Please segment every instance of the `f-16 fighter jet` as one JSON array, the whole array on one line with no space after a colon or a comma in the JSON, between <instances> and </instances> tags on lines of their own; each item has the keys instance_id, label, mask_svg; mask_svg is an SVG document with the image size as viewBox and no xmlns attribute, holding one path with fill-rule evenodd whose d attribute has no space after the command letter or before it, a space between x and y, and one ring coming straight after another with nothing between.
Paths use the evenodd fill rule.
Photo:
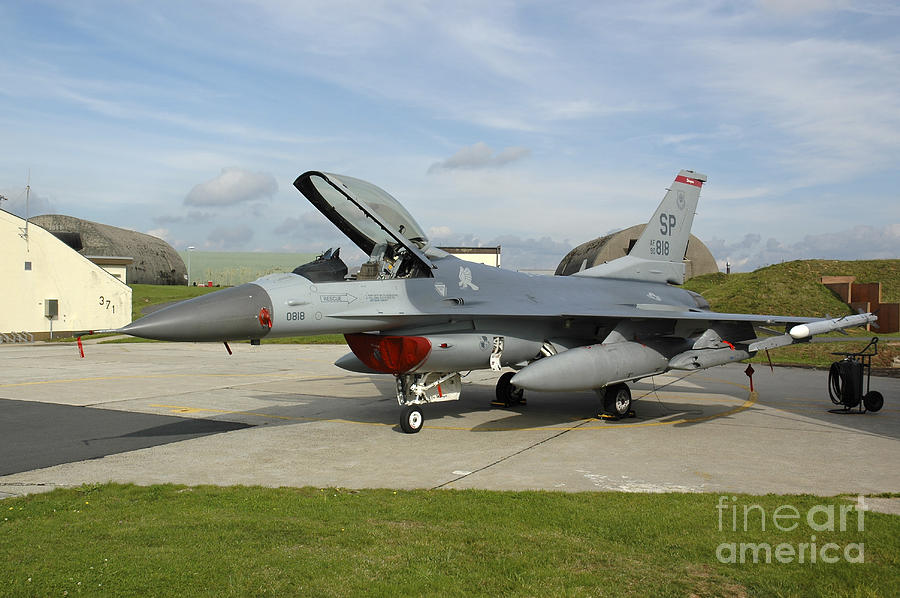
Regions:
<instances>
[{"instance_id":1,"label":"f-16 fighter jet","mask_svg":"<svg viewBox=\"0 0 900 598\"><path fill-rule=\"evenodd\" d=\"M479 369L504 370L495 387L498 401L508 406L523 401L523 391L597 391L606 418L626 417L632 407L628 383L672 370L696 370L745 359L760 351L809 340L812 335L874 322L877 317L868 313L833 319L715 313L701 295L675 286L684 283L684 258L692 222L705 175L682 169L629 255L567 276L530 275L463 261L433 246L418 223L396 199L375 185L352 177L312 171L300 175L293 185L329 220L370 257L353 279L335 251L289 273L267 275L253 282L184 301L137 320L120 331L133 336L170 341L222 342L342 332L351 351L335 364L353 372L390 374L396 378L397 398L402 410L400 426L407 433L419 432L424 423L422 405L460 398L462 372ZM756 327L784 326L785 332L759 338Z\"/></svg>"}]
</instances>

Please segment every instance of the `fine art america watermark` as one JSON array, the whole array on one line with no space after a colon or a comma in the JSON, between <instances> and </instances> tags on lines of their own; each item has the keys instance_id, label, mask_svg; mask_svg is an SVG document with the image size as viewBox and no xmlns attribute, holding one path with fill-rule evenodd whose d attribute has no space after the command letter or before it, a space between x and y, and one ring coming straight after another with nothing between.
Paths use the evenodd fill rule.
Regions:
<instances>
[{"instance_id":1,"label":"fine art america watermark","mask_svg":"<svg viewBox=\"0 0 900 598\"><path fill-rule=\"evenodd\" d=\"M829 505L819 504L804 510L787 503L769 510L758 504L740 504L735 496L722 495L718 497L716 507L719 532L739 534L751 533L755 535L762 533L769 534L775 540L779 534L808 529L808 541L796 543L786 542L743 542L739 541L723 542L718 545L715 552L718 561L725 564L746 563L758 564L785 563L863 563L865 558L865 546L863 542L823 542L817 539L817 534L826 533L833 537L836 533L846 533L846 540L857 540L865 530L864 514L867 507L863 496L858 496L856 504Z\"/></svg>"}]
</instances>

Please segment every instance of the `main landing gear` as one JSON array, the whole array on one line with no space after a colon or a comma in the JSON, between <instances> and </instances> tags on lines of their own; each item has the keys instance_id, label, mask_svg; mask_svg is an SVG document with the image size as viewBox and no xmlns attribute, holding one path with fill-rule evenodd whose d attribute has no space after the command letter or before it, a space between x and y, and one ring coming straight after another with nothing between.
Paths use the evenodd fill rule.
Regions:
<instances>
[{"instance_id":1,"label":"main landing gear","mask_svg":"<svg viewBox=\"0 0 900 598\"><path fill-rule=\"evenodd\" d=\"M508 408L517 405L525 405L524 390L513 385L510 381L516 372L505 372L498 380L495 391L496 399L490 404Z\"/></svg>"},{"instance_id":2,"label":"main landing gear","mask_svg":"<svg viewBox=\"0 0 900 598\"><path fill-rule=\"evenodd\" d=\"M617 420L627 417L635 417L634 411L631 409L632 401L630 390L625 383L619 383L595 390L601 400L602 408L601 419L613 420Z\"/></svg>"}]
</instances>

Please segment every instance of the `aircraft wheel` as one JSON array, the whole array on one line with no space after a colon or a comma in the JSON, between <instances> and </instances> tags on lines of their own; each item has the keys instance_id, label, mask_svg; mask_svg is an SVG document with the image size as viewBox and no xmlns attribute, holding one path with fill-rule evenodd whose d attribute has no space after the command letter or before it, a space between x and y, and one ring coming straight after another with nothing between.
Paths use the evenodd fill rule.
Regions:
<instances>
[{"instance_id":1,"label":"aircraft wheel","mask_svg":"<svg viewBox=\"0 0 900 598\"><path fill-rule=\"evenodd\" d=\"M424 417L421 408L417 405L407 405L402 411L400 424L403 431L408 434L418 433L424 425Z\"/></svg>"},{"instance_id":2,"label":"aircraft wheel","mask_svg":"<svg viewBox=\"0 0 900 598\"><path fill-rule=\"evenodd\" d=\"M884 400L882 394L877 391L870 391L864 395L863 400L864 405L867 411L876 412L880 410L883 406Z\"/></svg>"},{"instance_id":3,"label":"aircraft wheel","mask_svg":"<svg viewBox=\"0 0 900 598\"><path fill-rule=\"evenodd\" d=\"M497 402L506 407L510 407L515 405L524 403L524 389L518 388L509 382L515 374L514 372L506 372L498 380L495 391Z\"/></svg>"},{"instance_id":4,"label":"aircraft wheel","mask_svg":"<svg viewBox=\"0 0 900 598\"><path fill-rule=\"evenodd\" d=\"M627 416L631 409L631 395L630 390L626 384L620 383L607 388L603 398L603 412L605 416L617 420Z\"/></svg>"}]
</instances>

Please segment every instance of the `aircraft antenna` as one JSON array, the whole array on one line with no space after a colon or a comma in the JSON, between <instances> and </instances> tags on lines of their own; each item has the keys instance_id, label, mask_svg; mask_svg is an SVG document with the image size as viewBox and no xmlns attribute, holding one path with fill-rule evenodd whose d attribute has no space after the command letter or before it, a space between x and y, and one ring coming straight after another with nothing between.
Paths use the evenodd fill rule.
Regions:
<instances>
[{"instance_id":1,"label":"aircraft antenna","mask_svg":"<svg viewBox=\"0 0 900 598\"><path fill-rule=\"evenodd\" d=\"M25 191L25 226L20 228L20 235L27 243L28 239L28 226L30 214L29 213L30 187L30 167L27 171L27 179Z\"/></svg>"},{"instance_id":2,"label":"aircraft antenna","mask_svg":"<svg viewBox=\"0 0 900 598\"><path fill-rule=\"evenodd\" d=\"M28 238L28 233L29 211L30 185L30 167L27 172L26 194L25 209L25 214L26 216L25 220L24 237L27 242Z\"/></svg>"}]
</instances>

